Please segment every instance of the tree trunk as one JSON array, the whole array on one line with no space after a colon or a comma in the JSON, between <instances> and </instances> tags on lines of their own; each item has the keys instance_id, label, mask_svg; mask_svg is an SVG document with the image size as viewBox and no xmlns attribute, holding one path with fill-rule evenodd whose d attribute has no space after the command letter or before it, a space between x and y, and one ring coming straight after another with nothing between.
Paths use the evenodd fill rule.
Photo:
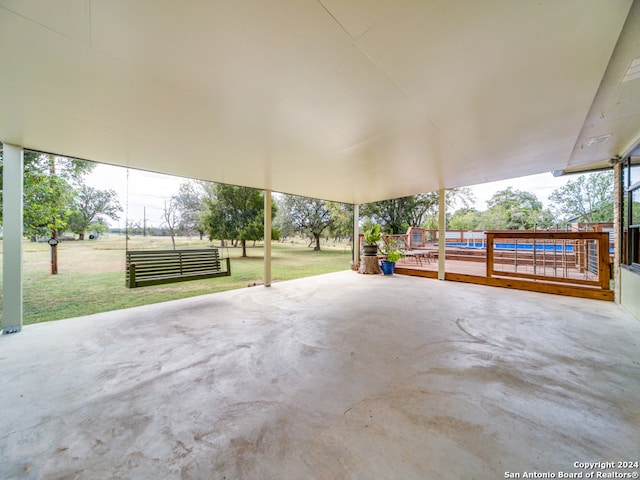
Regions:
<instances>
[{"instance_id":1,"label":"tree trunk","mask_svg":"<svg viewBox=\"0 0 640 480\"><path fill-rule=\"evenodd\" d=\"M360 260L360 264L358 272L362 274L378 274L382 273L377 256L362 256Z\"/></svg>"},{"instance_id":2,"label":"tree trunk","mask_svg":"<svg viewBox=\"0 0 640 480\"><path fill-rule=\"evenodd\" d=\"M320 235L318 235L314 234L314 235L315 242L314 251L319 251L321 250L320 239Z\"/></svg>"},{"instance_id":3,"label":"tree trunk","mask_svg":"<svg viewBox=\"0 0 640 480\"><path fill-rule=\"evenodd\" d=\"M52 276L58 274L58 259L57 244L51 246L51 263L50 272ZM49 168L51 187L55 186L54 185L54 178L56 174L55 165L55 157L51 154ZM57 230L54 228L51 233L51 238L57 240ZM52 220L55 226L56 220L55 215Z\"/></svg>"},{"instance_id":4,"label":"tree trunk","mask_svg":"<svg viewBox=\"0 0 640 480\"><path fill-rule=\"evenodd\" d=\"M247 257L246 250L246 240L242 239L241 241L242 251L242 257Z\"/></svg>"},{"instance_id":5,"label":"tree trunk","mask_svg":"<svg viewBox=\"0 0 640 480\"><path fill-rule=\"evenodd\" d=\"M51 261L50 272L52 276L58 274L58 259L57 244L51 246ZM51 234L51 238L57 240L57 230L52 230Z\"/></svg>"},{"instance_id":6,"label":"tree trunk","mask_svg":"<svg viewBox=\"0 0 640 480\"><path fill-rule=\"evenodd\" d=\"M77 239L82 241L85 240L85 233L83 232L84 233L79 233L79 238Z\"/></svg>"}]
</instances>

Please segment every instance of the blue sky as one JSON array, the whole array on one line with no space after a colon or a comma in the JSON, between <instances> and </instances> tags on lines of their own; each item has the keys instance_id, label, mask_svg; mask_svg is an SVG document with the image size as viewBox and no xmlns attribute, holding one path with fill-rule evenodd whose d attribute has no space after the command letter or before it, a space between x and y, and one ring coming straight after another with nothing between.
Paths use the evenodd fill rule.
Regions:
<instances>
[{"instance_id":1,"label":"blue sky","mask_svg":"<svg viewBox=\"0 0 640 480\"><path fill-rule=\"evenodd\" d=\"M185 179L171 176L129 169L127 181L127 170L122 167L116 167L103 164L99 164L87 179L87 183L94 188L103 189L112 189L117 192L123 209L128 210L122 213L120 222L112 222L112 226L118 225L124 227L126 215L133 222L142 222L146 210L147 226L159 226L162 222L162 214L165 200L178 193L179 186ZM476 198L476 209L481 210L486 210L486 201L490 199L493 194L510 186L516 189L530 192L536 195L545 206L549 206L548 196L556 189L564 185L575 176L555 177L550 173L540 174L478 185L470 187Z\"/></svg>"}]
</instances>

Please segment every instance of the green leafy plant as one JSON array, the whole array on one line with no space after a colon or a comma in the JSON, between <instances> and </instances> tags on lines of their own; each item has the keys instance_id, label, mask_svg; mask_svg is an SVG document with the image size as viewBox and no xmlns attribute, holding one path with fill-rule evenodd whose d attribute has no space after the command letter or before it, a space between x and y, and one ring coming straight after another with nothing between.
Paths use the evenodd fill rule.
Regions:
<instances>
[{"instance_id":1,"label":"green leafy plant","mask_svg":"<svg viewBox=\"0 0 640 480\"><path fill-rule=\"evenodd\" d=\"M404 257L404 253L400 249L397 242L395 238L389 238L387 242L385 243L384 252L387 261L394 263L398 261L400 258Z\"/></svg>"},{"instance_id":2,"label":"green leafy plant","mask_svg":"<svg viewBox=\"0 0 640 480\"><path fill-rule=\"evenodd\" d=\"M380 229L380 225L376 224L369 229L364 232L364 238L365 244L370 245L377 245L377 242L380 241L381 237Z\"/></svg>"},{"instance_id":3,"label":"green leafy plant","mask_svg":"<svg viewBox=\"0 0 640 480\"><path fill-rule=\"evenodd\" d=\"M392 251L388 253L387 252L386 257L387 261L395 263L396 262L405 255L403 253L399 251Z\"/></svg>"}]
</instances>

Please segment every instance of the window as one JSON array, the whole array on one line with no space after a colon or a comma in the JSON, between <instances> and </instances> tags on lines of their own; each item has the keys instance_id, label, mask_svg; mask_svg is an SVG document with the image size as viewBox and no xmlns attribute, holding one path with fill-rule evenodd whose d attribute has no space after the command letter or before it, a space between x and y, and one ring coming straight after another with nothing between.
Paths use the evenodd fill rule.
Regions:
<instances>
[{"instance_id":1,"label":"window","mask_svg":"<svg viewBox=\"0 0 640 480\"><path fill-rule=\"evenodd\" d=\"M640 186L640 173L640 164L634 164L636 165L632 165L628 166L630 167L628 171L628 179L629 177L628 185L633 185ZM628 162L630 162L629 159Z\"/></svg>"},{"instance_id":2,"label":"window","mask_svg":"<svg viewBox=\"0 0 640 480\"><path fill-rule=\"evenodd\" d=\"M626 236L626 254L624 259L624 263L640 270L640 164L632 164L631 157L626 160L624 167L623 178L624 191L626 192L624 201L623 236L623 240Z\"/></svg>"},{"instance_id":3,"label":"window","mask_svg":"<svg viewBox=\"0 0 640 480\"><path fill-rule=\"evenodd\" d=\"M631 209L630 214L630 226L632 227L636 226L640 226L640 188L630 191L630 205Z\"/></svg>"}]
</instances>

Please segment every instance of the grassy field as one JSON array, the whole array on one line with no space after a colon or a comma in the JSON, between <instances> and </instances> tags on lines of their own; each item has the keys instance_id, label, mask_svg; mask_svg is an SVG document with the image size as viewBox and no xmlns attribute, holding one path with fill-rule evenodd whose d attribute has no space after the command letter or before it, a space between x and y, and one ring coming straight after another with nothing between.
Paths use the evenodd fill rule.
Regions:
<instances>
[{"instance_id":1,"label":"grassy field","mask_svg":"<svg viewBox=\"0 0 640 480\"><path fill-rule=\"evenodd\" d=\"M263 249L261 244L247 249L247 258L241 258L241 248L222 249L222 255L231 257L232 276L132 289L125 288L125 236L109 235L96 240L62 242L59 247L59 274L54 276L49 274L50 258L50 247L45 243L34 243L25 241L23 258L24 292L24 323L28 324L73 317L239 288L246 288L250 282L260 281L263 276ZM350 246L346 244L324 244L321 251L315 252L304 243L273 243L272 245L272 277L274 282L348 269L351 256ZM129 242L128 249L171 249L170 239L166 237L133 237ZM210 241L194 238L178 238L176 248L204 248L210 245Z\"/></svg>"}]
</instances>

